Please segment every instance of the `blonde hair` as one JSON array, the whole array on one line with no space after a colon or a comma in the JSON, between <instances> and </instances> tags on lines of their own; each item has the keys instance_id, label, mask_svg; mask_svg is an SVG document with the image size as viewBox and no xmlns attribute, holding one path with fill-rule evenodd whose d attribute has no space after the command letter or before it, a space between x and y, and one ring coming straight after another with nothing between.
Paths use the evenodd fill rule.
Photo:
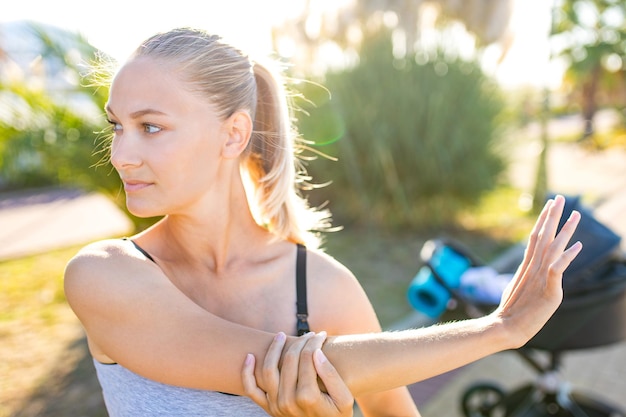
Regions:
<instances>
[{"instance_id":1,"label":"blonde hair","mask_svg":"<svg viewBox=\"0 0 626 417\"><path fill-rule=\"evenodd\" d=\"M185 82L189 83L191 92L200 94L216 107L220 117L226 118L240 110L248 110L254 121L250 142L241 161L242 172L250 179L253 189L249 201L257 222L278 237L315 247L320 245L319 232L330 228L330 212L310 207L307 200L302 197L301 190L308 185L310 180L298 156L305 147L292 124L292 116L283 79L278 72L258 63L254 63L238 49L222 41L220 37L197 29L181 28L153 36L141 44L133 55L162 59L177 65L177 69Z\"/></svg>"}]
</instances>

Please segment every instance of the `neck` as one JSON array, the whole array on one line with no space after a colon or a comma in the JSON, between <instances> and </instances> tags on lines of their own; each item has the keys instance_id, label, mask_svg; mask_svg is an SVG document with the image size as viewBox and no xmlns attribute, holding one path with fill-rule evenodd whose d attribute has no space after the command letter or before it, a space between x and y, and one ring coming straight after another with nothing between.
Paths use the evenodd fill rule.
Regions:
<instances>
[{"instance_id":1,"label":"neck","mask_svg":"<svg viewBox=\"0 0 626 417\"><path fill-rule=\"evenodd\" d=\"M179 264L194 265L199 268L207 268L218 274L243 258L249 257L259 247L268 243L271 237L267 231L256 223L250 210L242 182L238 180L236 184L218 196L217 192L206 197L203 202L183 213L169 214L150 229L138 236L139 240L144 240L154 251L156 256L165 262ZM217 200L221 204L214 204Z\"/></svg>"}]
</instances>

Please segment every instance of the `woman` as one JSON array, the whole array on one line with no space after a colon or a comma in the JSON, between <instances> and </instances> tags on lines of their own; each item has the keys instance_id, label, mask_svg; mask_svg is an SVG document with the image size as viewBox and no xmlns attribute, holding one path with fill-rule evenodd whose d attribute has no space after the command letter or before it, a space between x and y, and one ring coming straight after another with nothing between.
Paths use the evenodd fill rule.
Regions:
<instances>
[{"instance_id":1,"label":"woman","mask_svg":"<svg viewBox=\"0 0 626 417\"><path fill-rule=\"evenodd\" d=\"M565 250L580 217L576 212L555 238L556 229L563 207L562 196L548 203L531 235L527 255L500 307L488 317L426 329L382 334L376 316L360 285L347 269L317 249L314 230L327 226L327 214L310 209L293 186L306 179L294 159L294 137L282 84L263 66L256 64L217 37L198 30L178 29L147 39L114 76L106 109L113 131L111 162L123 181L129 212L141 217L165 216L154 225L129 239L99 241L81 250L67 265L65 283L67 299L84 326L110 415L279 415L351 415L352 394L366 416L419 415L406 389L402 386L458 367L497 351L521 346L539 330L561 302L561 274L581 248L580 242ZM316 372L327 385L330 397L317 388ZM319 332L298 338L286 337L309 330Z\"/></svg>"}]
</instances>

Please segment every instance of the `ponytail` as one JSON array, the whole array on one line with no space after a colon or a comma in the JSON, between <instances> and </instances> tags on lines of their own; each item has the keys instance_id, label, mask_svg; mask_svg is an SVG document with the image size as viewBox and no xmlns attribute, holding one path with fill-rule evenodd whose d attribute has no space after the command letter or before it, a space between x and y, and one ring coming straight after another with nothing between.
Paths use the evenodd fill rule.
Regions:
<instances>
[{"instance_id":1,"label":"ponytail","mask_svg":"<svg viewBox=\"0 0 626 417\"><path fill-rule=\"evenodd\" d=\"M244 162L244 166L254 187L253 207L257 212L257 221L267 227L271 232L280 237L315 248L321 243L317 232L330 228L330 213L309 207L308 202L301 195L301 191L307 183L308 178L306 171L298 158L303 149L303 145L291 123L291 116L284 85L279 82L279 77L260 64L255 63L253 69L257 90L257 99L253 131L250 141L248 155Z\"/></svg>"}]
</instances>

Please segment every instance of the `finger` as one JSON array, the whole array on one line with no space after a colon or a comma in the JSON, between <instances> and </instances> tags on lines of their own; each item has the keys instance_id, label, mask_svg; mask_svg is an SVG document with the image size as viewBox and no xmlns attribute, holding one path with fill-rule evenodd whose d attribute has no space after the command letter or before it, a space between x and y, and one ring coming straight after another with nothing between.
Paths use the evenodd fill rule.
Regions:
<instances>
[{"instance_id":1,"label":"finger","mask_svg":"<svg viewBox=\"0 0 626 417\"><path fill-rule=\"evenodd\" d=\"M538 244L537 253L532 261L535 265L526 272L526 279L531 279L536 280L540 278L535 285L522 285L521 281L526 280L522 278L509 293L507 299L512 299L517 297L517 292L526 289L530 291L542 290L537 295L550 299L556 300L556 297L562 297L562 276L565 269L578 253L581 249L581 245L577 245L565 254L565 248L572 237L580 220L580 214L576 211L572 211L570 216L557 236L553 238L551 242L545 240L544 243L549 246L544 248L542 243ZM543 233L550 235L556 232L556 225L552 224L554 220L560 221L562 213L562 207L559 207L559 203L558 199L555 203L556 210L551 211L549 218L546 221Z\"/></svg>"},{"instance_id":2,"label":"finger","mask_svg":"<svg viewBox=\"0 0 626 417\"><path fill-rule=\"evenodd\" d=\"M573 212L554 241L550 249L543 266L543 274L546 278L543 296L547 299L557 300L562 303L563 291L563 274L572 261L578 254L582 248L582 242L577 242L565 251L565 249L573 234L580 219L580 214L577 212Z\"/></svg>"},{"instance_id":3,"label":"finger","mask_svg":"<svg viewBox=\"0 0 626 417\"><path fill-rule=\"evenodd\" d=\"M524 266L528 264L533 253L534 253L540 231L543 229L550 207L553 205L554 201L553 199L549 199L544 206L533 227L529 236L529 240L527 246L524 258Z\"/></svg>"},{"instance_id":4,"label":"finger","mask_svg":"<svg viewBox=\"0 0 626 417\"><path fill-rule=\"evenodd\" d=\"M542 267L546 252L546 248L554 239L564 206L565 200L563 196L558 195L553 199L549 199L542 210L531 232L528 245L526 249L522 263L517 270L513 280L506 287L501 300L501 304L506 303L511 299L515 298L518 291L525 286L525 281L538 276Z\"/></svg>"},{"instance_id":5,"label":"finger","mask_svg":"<svg viewBox=\"0 0 626 417\"><path fill-rule=\"evenodd\" d=\"M553 203L549 209L547 215L545 223L544 221L544 226L540 234L540 239L542 239L549 242L553 240L557 233L557 231L563 212L565 204L565 199L562 195L557 195L554 199Z\"/></svg>"},{"instance_id":6,"label":"finger","mask_svg":"<svg viewBox=\"0 0 626 417\"><path fill-rule=\"evenodd\" d=\"M529 275L525 274L530 272L530 276L535 276L539 272L543 265L547 250L555 238L556 233L562 214L564 208L565 200L563 196L557 195L553 200L549 200L541 214L535 228L531 234L533 242L525 261L522 278Z\"/></svg>"},{"instance_id":7,"label":"finger","mask_svg":"<svg viewBox=\"0 0 626 417\"><path fill-rule=\"evenodd\" d=\"M533 246L529 251L528 263L527 267L533 275L538 272L542 262L547 247L555 237L562 210L564 205L562 196L556 196L544 209L542 213L543 220L541 224L537 223L538 228L532 231Z\"/></svg>"},{"instance_id":8,"label":"finger","mask_svg":"<svg viewBox=\"0 0 626 417\"><path fill-rule=\"evenodd\" d=\"M318 381L318 376L313 361L313 355L316 350L321 348L327 336L326 331L321 331L313 337L309 339L301 351L299 365L297 395L297 400L298 404L301 408L308 409L314 406L322 398L322 395Z\"/></svg>"},{"instance_id":9,"label":"finger","mask_svg":"<svg viewBox=\"0 0 626 417\"><path fill-rule=\"evenodd\" d=\"M527 271L530 265L531 260L535 259L535 253L540 233L543 228L547 218L548 213L555 200L549 199L544 206L533 227L529 236L527 247L524 252L524 256L522 262L517 269L513 279L508 284L503 292L501 299L501 303L509 299L523 281L527 275Z\"/></svg>"},{"instance_id":10,"label":"finger","mask_svg":"<svg viewBox=\"0 0 626 417\"><path fill-rule=\"evenodd\" d=\"M573 236L580 221L581 217L580 213L577 211L572 211L569 217L555 238L551 249L558 255L559 255L563 252Z\"/></svg>"},{"instance_id":11,"label":"finger","mask_svg":"<svg viewBox=\"0 0 626 417\"><path fill-rule=\"evenodd\" d=\"M578 241L565 251L561 257L554 262L553 267L555 272L562 275L563 273L575 258L579 254L583 247L582 242Z\"/></svg>"},{"instance_id":12,"label":"finger","mask_svg":"<svg viewBox=\"0 0 626 417\"><path fill-rule=\"evenodd\" d=\"M274 402L278 395L279 383L280 383L279 364L286 341L286 335L282 332L277 333L269 347L264 360L261 373L263 381L263 385L260 386L265 390L270 401Z\"/></svg>"},{"instance_id":13,"label":"finger","mask_svg":"<svg viewBox=\"0 0 626 417\"><path fill-rule=\"evenodd\" d=\"M581 216L579 212L573 211L561 230L559 234L555 239L551 249L549 262L550 273L556 273L556 275L562 275L565 270L582 248L582 243L578 242L573 245L565 252L565 248L572 238L579 223Z\"/></svg>"},{"instance_id":14,"label":"finger","mask_svg":"<svg viewBox=\"0 0 626 417\"><path fill-rule=\"evenodd\" d=\"M533 258L537 243L540 232L543 228L548 214L548 212L554 201L550 198L544 206L533 227L529 236L528 242L525 250L523 259L515 274L517 278L522 277L529 265L532 258ZM513 283L509 286L511 287L516 283Z\"/></svg>"},{"instance_id":15,"label":"finger","mask_svg":"<svg viewBox=\"0 0 626 417\"><path fill-rule=\"evenodd\" d=\"M317 372L313 363L313 354L317 349L321 348L326 339L327 334L324 330L308 341L305 346L304 346L300 355L299 372L300 377L299 380L299 385L303 384L307 384L313 381L315 387L319 387L317 381Z\"/></svg>"},{"instance_id":16,"label":"finger","mask_svg":"<svg viewBox=\"0 0 626 417\"><path fill-rule=\"evenodd\" d=\"M255 363L255 356L249 353L246 357L242 371L242 379L245 395L250 398L267 412L269 411L266 393L258 387L254 373Z\"/></svg>"},{"instance_id":17,"label":"finger","mask_svg":"<svg viewBox=\"0 0 626 417\"><path fill-rule=\"evenodd\" d=\"M326 388L330 397L340 411L344 411L352 408L354 403L354 398L352 394L333 365L329 362L321 349L317 349L314 353L313 360L316 371Z\"/></svg>"},{"instance_id":18,"label":"finger","mask_svg":"<svg viewBox=\"0 0 626 417\"><path fill-rule=\"evenodd\" d=\"M315 336L315 333L310 332L298 338L287 348L283 354L280 372L280 382L277 401L277 405L282 412L293 414L297 406L296 393L297 389L299 365L301 352L308 340Z\"/></svg>"}]
</instances>

